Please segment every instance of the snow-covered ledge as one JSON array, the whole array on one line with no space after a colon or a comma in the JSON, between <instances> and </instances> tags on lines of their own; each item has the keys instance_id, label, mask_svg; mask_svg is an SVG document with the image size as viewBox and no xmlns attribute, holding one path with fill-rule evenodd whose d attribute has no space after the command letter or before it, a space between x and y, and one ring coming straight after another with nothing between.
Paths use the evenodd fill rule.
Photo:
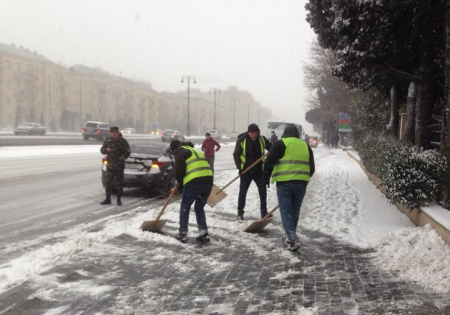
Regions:
<instances>
[{"instance_id":1,"label":"snow-covered ledge","mask_svg":"<svg viewBox=\"0 0 450 315\"><path fill-rule=\"evenodd\" d=\"M411 210L404 206L395 202L395 206L402 212L409 217L410 220L417 226L424 226L428 224L433 227L446 243L450 245L450 211L436 204L432 204L426 207L423 207L419 209L416 208ZM360 157L356 151L350 150L346 154L358 163L369 179L371 181L375 184L377 188L381 190L381 182L376 175L369 172L361 161Z\"/></svg>"}]
</instances>

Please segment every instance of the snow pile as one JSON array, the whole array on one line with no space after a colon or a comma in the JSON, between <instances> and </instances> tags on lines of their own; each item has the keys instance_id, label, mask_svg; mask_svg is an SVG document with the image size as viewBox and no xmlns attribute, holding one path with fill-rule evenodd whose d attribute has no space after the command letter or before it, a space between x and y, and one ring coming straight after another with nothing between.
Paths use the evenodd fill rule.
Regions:
<instances>
[{"instance_id":1,"label":"snow pile","mask_svg":"<svg viewBox=\"0 0 450 315\"><path fill-rule=\"evenodd\" d=\"M442 293L450 293L450 247L439 237L435 231L429 224L424 227L404 229L390 233L381 239L377 247L377 251L375 261L381 266L386 269L398 270L403 278L416 281L429 288Z\"/></svg>"},{"instance_id":2,"label":"snow pile","mask_svg":"<svg viewBox=\"0 0 450 315\"><path fill-rule=\"evenodd\" d=\"M7 158L30 157L44 156L63 155L81 154L92 153L96 153L100 154L100 145L63 145L59 146L52 145L54 146L36 146L4 147L0 147L0 158Z\"/></svg>"}]
</instances>

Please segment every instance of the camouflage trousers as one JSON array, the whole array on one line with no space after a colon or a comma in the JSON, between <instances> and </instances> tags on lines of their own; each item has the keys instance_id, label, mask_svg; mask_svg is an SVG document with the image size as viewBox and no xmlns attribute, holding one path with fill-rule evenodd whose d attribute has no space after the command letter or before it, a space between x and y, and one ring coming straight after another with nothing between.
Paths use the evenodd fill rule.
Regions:
<instances>
[{"instance_id":1,"label":"camouflage trousers","mask_svg":"<svg viewBox=\"0 0 450 315\"><path fill-rule=\"evenodd\" d=\"M118 197L122 196L123 190L124 168L111 168L107 167L107 169L105 179L105 191L107 196L110 196L112 193L112 189L115 188L117 192L118 193L116 193Z\"/></svg>"}]
</instances>

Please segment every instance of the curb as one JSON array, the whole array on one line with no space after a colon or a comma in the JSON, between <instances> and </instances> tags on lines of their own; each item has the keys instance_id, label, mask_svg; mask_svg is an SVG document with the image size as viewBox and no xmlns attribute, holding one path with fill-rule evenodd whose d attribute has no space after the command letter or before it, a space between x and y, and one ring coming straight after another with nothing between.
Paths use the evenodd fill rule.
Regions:
<instances>
[{"instance_id":1,"label":"curb","mask_svg":"<svg viewBox=\"0 0 450 315\"><path fill-rule=\"evenodd\" d=\"M396 206L398 210L405 214L416 226L422 227L429 224L446 243L450 245L450 232L448 229L438 222L428 214L419 208L410 209L398 203L393 204ZM375 174L371 173L366 169L365 165L349 152L346 154L355 161L356 161L371 182L382 192L381 181Z\"/></svg>"}]
</instances>

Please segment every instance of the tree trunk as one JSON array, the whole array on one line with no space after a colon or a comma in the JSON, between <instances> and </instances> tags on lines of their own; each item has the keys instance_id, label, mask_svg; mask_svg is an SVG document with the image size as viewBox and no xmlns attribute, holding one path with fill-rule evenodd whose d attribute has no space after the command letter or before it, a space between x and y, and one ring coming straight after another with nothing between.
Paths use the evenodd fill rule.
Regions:
<instances>
[{"instance_id":1,"label":"tree trunk","mask_svg":"<svg viewBox=\"0 0 450 315\"><path fill-rule=\"evenodd\" d=\"M413 144L414 142L415 120L415 106L417 95L417 86L414 82L410 82L407 99L406 110L406 121L403 132L403 141Z\"/></svg>"},{"instance_id":2,"label":"tree trunk","mask_svg":"<svg viewBox=\"0 0 450 315\"><path fill-rule=\"evenodd\" d=\"M426 149L429 147L429 132L428 127L431 121L433 104L433 91L432 87L433 83L433 71L432 71L434 55L435 53L432 40L433 36L433 29L431 24L433 18L431 11L430 1L423 0L419 1L422 7L421 10L424 13L423 22L418 26L422 34L422 41L419 46L419 73L422 80L419 87L419 94L416 105L415 144L419 147Z\"/></svg>"},{"instance_id":3,"label":"tree trunk","mask_svg":"<svg viewBox=\"0 0 450 315\"><path fill-rule=\"evenodd\" d=\"M447 161L447 165L446 174L444 177L444 182L442 188L442 201L447 209L450 209L450 2L446 0L445 15L445 106L443 114L442 136L441 139L441 152L445 157Z\"/></svg>"},{"instance_id":4,"label":"tree trunk","mask_svg":"<svg viewBox=\"0 0 450 315\"><path fill-rule=\"evenodd\" d=\"M391 87L390 94L390 104L391 112L390 121L388 125L386 127L387 134L393 137L397 137L398 133L399 117L399 108L398 95L397 90L395 85Z\"/></svg>"}]
</instances>

